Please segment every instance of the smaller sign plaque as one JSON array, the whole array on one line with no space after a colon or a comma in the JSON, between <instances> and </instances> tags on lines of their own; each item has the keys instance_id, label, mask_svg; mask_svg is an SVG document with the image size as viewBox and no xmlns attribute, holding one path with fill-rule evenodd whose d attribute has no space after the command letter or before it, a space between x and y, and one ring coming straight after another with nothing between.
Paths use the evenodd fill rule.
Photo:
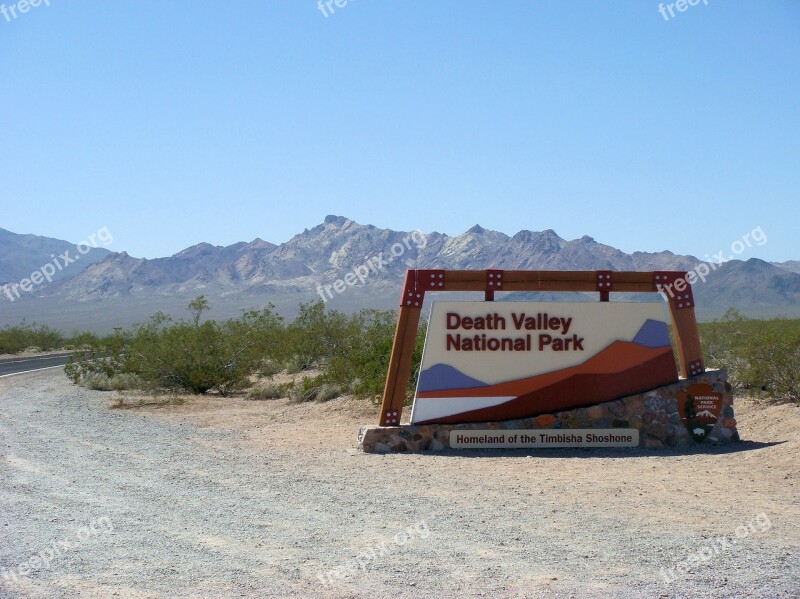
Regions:
<instances>
[{"instance_id":1,"label":"smaller sign plaque","mask_svg":"<svg viewBox=\"0 0 800 599\"><path fill-rule=\"evenodd\" d=\"M703 442L714 427L721 414L723 406L723 395L714 391L712 387L705 383L697 383L688 386L687 392L677 393L678 410L688 431L697 442Z\"/></svg>"},{"instance_id":2,"label":"smaller sign plaque","mask_svg":"<svg viewBox=\"0 0 800 599\"><path fill-rule=\"evenodd\" d=\"M505 448L509 449L528 448L565 448L598 447L639 447L639 430L628 428L614 428L612 429L533 429L511 430L451 430L450 435L450 447L454 449L482 449Z\"/></svg>"}]
</instances>

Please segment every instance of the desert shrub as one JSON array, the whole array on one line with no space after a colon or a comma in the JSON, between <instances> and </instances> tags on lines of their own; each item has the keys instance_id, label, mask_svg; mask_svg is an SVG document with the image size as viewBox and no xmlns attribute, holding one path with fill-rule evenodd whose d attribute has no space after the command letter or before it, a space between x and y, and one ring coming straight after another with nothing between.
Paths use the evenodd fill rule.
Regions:
<instances>
[{"instance_id":1,"label":"desert shrub","mask_svg":"<svg viewBox=\"0 0 800 599\"><path fill-rule=\"evenodd\" d=\"M81 350L95 345L98 341L98 336L92 333L86 332L77 332L64 339L61 348L69 350Z\"/></svg>"},{"instance_id":2,"label":"desert shrub","mask_svg":"<svg viewBox=\"0 0 800 599\"><path fill-rule=\"evenodd\" d=\"M283 366L279 363L273 359L267 358L263 360L261 367L258 369L258 374L262 377L268 378L273 376L283 371Z\"/></svg>"},{"instance_id":3,"label":"desert shrub","mask_svg":"<svg viewBox=\"0 0 800 599\"><path fill-rule=\"evenodd\" d=\"M315 376L303 376L299 382L295 382L289 389L288 398L295 403L300 403L312 401L316 399L318 394L324 383L323 375Z\"/></svg>"},{"instance_id":4,"label":"desert shrub","mask_svg":"<svg viewBox=\"0 0 800 599\"><path fill-rule=\"evenodd\" d=\"M723 318L712 322L700 324L699 328L704 355L704 359L707 366L717 368L726 368L729 372L729 381L735 389L741 389L749 387L749 383L743 379L744 371L748 363L744 350L752 328L747 321L737 310L729 309Z\"/></svg>"},{"instance_id":5,"label":"desert shrub","mask_svg":"<svg viewBox=\"0 0 800 599\"><path fill-rule=\"evenodd\" d=\"M286 361L284 365L284 369L287 374L297 374L302 370L304 366L301 357L296 355L291 355Z\"/></svg>"},{"instance_id":6,"label":"desert shrub","mask_svg":"<svg viewBox=\"0 0 800 599\"><path fill-rule=\"evenodd\" d=\"M87 374L80 382L80 384L88 389L99 391L109 391L114 390L110 382L111 380L109 376L99 372Z\"/></svg>"},{"instance_id":7,"label":"desert shrub","mask_svg":"<svg viewBox=\"0 0 800 599\"><path fill-rule=\"evenodd\" d=\"M74 384L81 384L94 375L102 375L108 379L118 374L125 372L123 351L125 347L126 334L121 329L117 329L113 335L94 339L93 343L84 346L69 357L65 366L65 372Z\"/></svg>"},{"instance_id":8,"label":"desert shrub","mask_svg":"<svg viewBox=\"0 0 800 599\"><path fill-rule=\"evenodd\" d=\"M742 350L746 364L742 369L741 378L752 388L760 389L768 397L800 403L800 322L783 319L775 319L763 323L758 329L750 334L746 345Z\"/></svg>"},{"instance_id":9,"label":"desert shrub","mask_svg":"<svg viewBox=\"0 0 800 599\"><path fill-rule=\"evenodd\" d=\"M323 384L318 389L314 400L319 403L326 402L339 397L343 394L343 389L337 385L327 384Z\"/></svg>"},{"instance_id":10,"label":"desert shrub","mask_svg":"<svg viewBox=\"0 0 800 599\"><path fill-rule=\"evenodd\" d=\"M358 330L350 318L338 311L326 311L324 303L320 300L312 303L300 304L299 313L295 320L286 327L283 347L287 372L299 372L327 364L331 358L348 351Z\"/></svg>"},{"instance_id":11,"label":"desert shrub","mask_svg":"<svg viewBox=\"0 0 800 599\"><path fill-rule=\"evenodd\" d=\"M246 399L255 401L262 400L280 399L288 396L292 384L279 384L270 383L256 386L249 390L246 395Z\"/></svg>"},{"instance_id":12,"label":"desert shrub","mask_svg":"<svg viewBox=\"0 0 800 599\"><path fill-rule=\"evenodd\" d=\"M62 347L65 341L65 337L61 332L44 325L40 325L23 321L20 325L3 327L0 331L0 354L13 354L21 352L27 349L33 348L43 351L49 351Z\"/></svg>"},{"instance_id":13,"label":"desert shrub","mask_svg":"<svg viewBox=\"0 0 800 599\"><path fill-rule=\"evenodd\" d=\"M208 308L208 301L202 295L188 304L193 319L176 321L162 313L155 314L148 322L135 326L129 330L117 330L115 334L101 340L69 361L65 370L76 384L97 372L110 378L122 374L136 375L147 388L186 391L197 394L204 394L213 390L224 396L247 385L249 376L263 366L267 353L280 342L281 318L274 313L271 305L261 311L246 312L240 318L218 323L213 320L202 321L202 315Z\"/></svg>"},{"instance_id":14,"label":"desert shrub","mask_svg":"<svg viewBox=\"0 0 800 599\"><path fill-rule=\"evenodd\" d=\"M376 401L382 393L390 357L396 317L393 311L362 310L350 316L325 309L323 302L302 304L297 318L286 327L271 305L261 311L246 312L239 318L220 322L202 319L209 303L202 296L189 303L191 319L177 320L158 312L147 322L102 338L84 337L76 345L79 349L64 369L73 382L101 387L113 386L112 381L123 375L133 377L124 383L126 389L133 381L150 390L186 391L201 394L213 391L226 395L248 385L250 375L272 376L284 368L290 374L307 372L312 368L317 368L320 374L303 376L299 382L286 385L265 385L254 388L248 395L248 399L269 399L288 396L293 401L327 401L346 393ZM415 345L407 397L411 398L419 368L425 329L422 324Z\"/></svg>"},{"instance_id":15,"label":"desert shrub","mask_svg":"<svg viewBox=\"0 0 800 599\"><path fill-rule=\"evenodd\" d=\"M357 397L366 398L376 401L383 392L391 351L395 327L396 316L394 312L365 309L353 315L347 327L351 337L342 346L347 349L331 357L325 367L323 376L324 380L343 389L347 389ZM412 394L420 362L425 330L424 324L418 334L412 360L412 375L409 382L408 395Z\"/></svg>"},{"instance_id":16,"label":"desert shrub","mask_svg":"<svg viewBox=\"0 0 800 599\"><path fill-rule=\"evenodd\" d=\"M93 372L88 374L80 380L79 384L91 390L106 391L118 391L141 388L143 383L139 377L131 373L121 373L109 376L101 372Z\"/></svg>"},{"instance_id":17,"label":"desert shrub","mask_svg":"<svg viewBox=\"0 0 800 599\"><path fill-rule=\"evenodd\" d=\"M731 383L737 388L746 390L751 393L785 401L800 402L800 320L777 318L769 320L759 320L742 317L738 311L728 310L723 319L699 325L706 363L712 367L720 367L729 369Z\"/></svg>"},{"instance_id":18,"label":"desert shrub","mask_svg":"<svg viewBox=\"0 0 800 599\"><path fill-rule=\"evenodd\" d=\"M137 375L133 373L120 373L110 377L110 383L113 389L117 391L132 389L141 389L144 385L142 379Z\"/></svg>"}]
</instances>

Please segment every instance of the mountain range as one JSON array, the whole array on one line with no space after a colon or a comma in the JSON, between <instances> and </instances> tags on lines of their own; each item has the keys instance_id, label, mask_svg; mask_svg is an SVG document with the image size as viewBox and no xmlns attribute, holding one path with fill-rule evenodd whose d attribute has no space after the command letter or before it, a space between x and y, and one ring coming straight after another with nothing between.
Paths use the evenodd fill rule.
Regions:
<instances>
[{"instance_id":1,"label":"mountain range","mask_svg":"<svg viewBox=\"0 0 800 599\"><path fill-rule=\"evenodd\" d=\"M19 323L22 318L66 329L108 330L141 321L158 310L184 317L186 303L196 295L206 294L212 306L211 317L236 316L243 309L259 308L271 301L284 316L292 317L299 303L325 297L331 307L349 312L365 306L386 309L396 306L406 268L582 270L692 270L701 260L667 251L627 253L586 236L566 241L551 230L537 231L522 230L512 236L476 226L459 235L396 231L358 223L341 216L327 216L323 223L278 245L259 239L223 247L201 242L170 257L154 259L139 258L97 247L56 274L51 283L44 282L12 301L0 292L0 325ZM693 286L700 319L719 317L731 306L750 316L800 316L800 260L773 264L753 257L745 261L732 260L717 267L705 283L699 282ZM0 229L0 285L18 283L62 252L76 247L68 242L34 235L21 235ZM576 299L569 294L523 294L536 299ZM356 285L332 285L338 280L348 280L362 274Z\"/></svg>"}]
</instances>

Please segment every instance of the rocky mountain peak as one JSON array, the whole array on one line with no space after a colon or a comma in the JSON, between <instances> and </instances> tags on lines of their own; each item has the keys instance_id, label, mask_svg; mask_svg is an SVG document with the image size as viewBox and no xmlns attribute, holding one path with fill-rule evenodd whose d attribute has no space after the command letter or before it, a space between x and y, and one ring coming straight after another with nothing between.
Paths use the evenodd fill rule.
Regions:
<instances>
[{"instance_id":1,"label":"rocky mountain peak","mask_svg":"<svg viewBox=\"0 0 800 599\"><path fill-rule=\"evenodd\" d=\"M324 225L332 225L343 226L352 221L344 216L331 215L327 215L324 220Z\"/></svg>"}]
</instances>

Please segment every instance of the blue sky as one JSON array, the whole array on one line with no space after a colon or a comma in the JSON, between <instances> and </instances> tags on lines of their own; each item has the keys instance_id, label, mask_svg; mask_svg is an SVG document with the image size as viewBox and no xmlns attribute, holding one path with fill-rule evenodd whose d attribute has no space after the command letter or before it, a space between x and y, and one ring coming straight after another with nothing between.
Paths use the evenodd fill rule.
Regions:
<instances>
[{"instance_id":1,"label":"blue sky","mask_svg":"<svg viewBox=\"0 0 800 599\"><path fill-rule=\"evenodd\" d=\"M800 259L800 1L707 0L665 21L652 0L597 2L351 0L326 18L313 0L218 2L115 2L50 0L9 21L0 15L0 228L78 241L106 225L115 238L111 249L145 257L169 255L203 240L220 246L257 237L278 243L336 213L382 227L458 234L475 224L506 232L551 229L569 239L587 235L626 251L667 249L699 256L724 249L758 226L769 241L742 256L777 260Z\"/></svg>"}]
</instances>

